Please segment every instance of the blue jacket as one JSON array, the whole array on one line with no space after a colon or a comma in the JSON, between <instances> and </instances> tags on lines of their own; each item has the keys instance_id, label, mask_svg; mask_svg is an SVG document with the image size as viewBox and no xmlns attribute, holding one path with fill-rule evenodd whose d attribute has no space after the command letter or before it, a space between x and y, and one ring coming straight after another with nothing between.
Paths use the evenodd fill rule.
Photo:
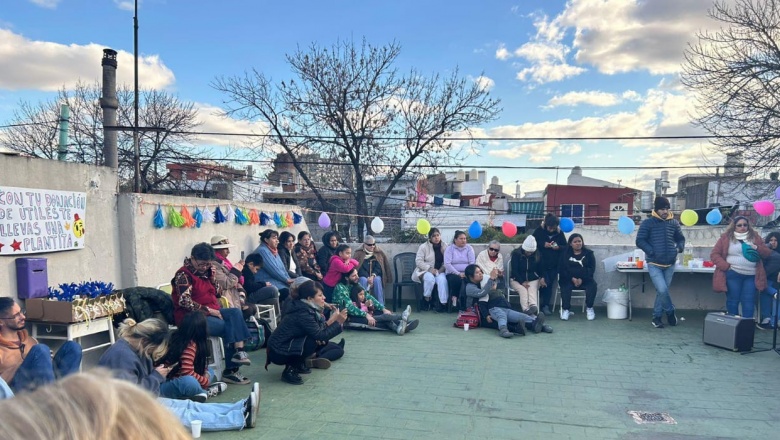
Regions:
<instances>
[{"instance_id":1,"label":"blue jacket","mask_svg":"<svg viewBox=\"0 0 780 440\"><path fill-rule=\"evenodd\" d=\"M652 216L641 223L636 240L636 246L645 252L647 262L665 266L675 265L677 254L683 252L685 244L685 237L683 236L679 222L675 220L671 212L665 220L661 218L653 211Z\"/></svg>"},{"instance_id":2,"label":"blue jacket","mask_svg":"<svg viewBox=\"0 0 780 440\"><path fill-rule=\"evenodd\" d=\"M290 277L279 254L273 255L270 250L266 245L262 244L253 252L261 255L263 262L263 266L255 275L255 281L262 283L270 282L275 288L280 289L290 288L287 282Z\"/></svg>"},{"instance_id":3,"label":"blue jacket","mask_svg":"<svg viewBox=\"0 0 780 440\"><path fill-rule=\"evenodd\" d=\"M155 370L152 359L148 357L142 357L130 346L126 340L118 338L115 344L111 345L103 354L98 361L98 366L110 369L115 375L119 379L127 380L140 386L144 389L158 396L160 392L160 386L166 379Z\"/></svg>"}]
</instances>

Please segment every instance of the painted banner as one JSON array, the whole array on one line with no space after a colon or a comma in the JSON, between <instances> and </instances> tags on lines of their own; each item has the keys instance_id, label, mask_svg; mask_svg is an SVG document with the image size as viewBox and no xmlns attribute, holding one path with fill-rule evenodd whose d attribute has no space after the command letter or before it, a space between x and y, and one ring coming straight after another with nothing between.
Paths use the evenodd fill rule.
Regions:
<instances>
[{"instance_id":1,"label":"painted banner","mask_svg":"<svg viewBox=\"0 0 780 440\"><path fill-rule=\"evenodd\" d=\"M61 251L85 248L85 230L86 192L77 192L0 186L0 255L15 255Z\"/></svg>"}]
</instances>

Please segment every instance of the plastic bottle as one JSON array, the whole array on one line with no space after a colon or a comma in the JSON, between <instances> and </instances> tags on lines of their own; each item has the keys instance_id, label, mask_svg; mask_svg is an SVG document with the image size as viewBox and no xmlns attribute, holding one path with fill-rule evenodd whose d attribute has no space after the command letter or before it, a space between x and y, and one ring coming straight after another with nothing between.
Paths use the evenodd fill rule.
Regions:
<instances>
[{"instance_id":1,"label":"plastic bottle","mask_svg":"<svg viewBox=\"0 0 780 440\"><path fill-rule=\"evenodd\" d=\"M682 266L685 267L689 267L690 260L691 261L692 261L694 257L693 253L693 249L689 242L685 244L682 260Z\"/></svg>"}]
</instances>

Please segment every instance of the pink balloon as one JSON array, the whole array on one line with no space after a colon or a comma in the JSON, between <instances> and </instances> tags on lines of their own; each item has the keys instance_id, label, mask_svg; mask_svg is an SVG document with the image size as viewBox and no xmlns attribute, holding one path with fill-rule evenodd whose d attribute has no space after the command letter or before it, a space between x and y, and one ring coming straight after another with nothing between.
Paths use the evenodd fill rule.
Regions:
<instances>
[{"instance_id":1,"label":"pink balloon","mask_svg":"<svg viewBox=\"0 0 780 440\"><path fill-rule=\"evenodd\" d=\"M753 203L753 207L758 214L764 216L769 216L773 214L775 210L774 202L767 200L761 200Z\"/></svg>"},{"instance_id":2,"label":"pink balloon","mask_svg":"<svg viewBox=\"0 0 780 440\"><path fill-rule=\"evenodd\" d=\"M508 221L505 221L502 225L502 230L503 234L509 238L510 238L516 235L517 233L517 229L516 225Z\"/></svg>"}]
</instances>

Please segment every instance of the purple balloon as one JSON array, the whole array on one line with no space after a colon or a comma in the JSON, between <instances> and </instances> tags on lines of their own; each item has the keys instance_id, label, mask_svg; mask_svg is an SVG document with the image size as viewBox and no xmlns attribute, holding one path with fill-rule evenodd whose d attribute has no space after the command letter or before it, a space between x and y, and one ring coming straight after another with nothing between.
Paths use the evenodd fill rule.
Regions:
<instances>
[{"instance_id":1,"label":"purple balloon","mask_svg":"<svg viewBox=\"0 0 780 440\"><path fill-rule=\"evenodd\" d=\"M321 228L326 229L330 227L331 223L331 221L327 213L323 212L322 212L320 216L319 215L318 223Z\"/></svg>"},{"instance_id":2,"label":"purple balloon","mask_svg":"<svg viewBox=\"0 0 780 440\"><path fill-rule=\"evenodd\" d=\"M777 187L775 191L775 197L776 199L780 199L780 187Z\"/></svg>"}]
</instances>

